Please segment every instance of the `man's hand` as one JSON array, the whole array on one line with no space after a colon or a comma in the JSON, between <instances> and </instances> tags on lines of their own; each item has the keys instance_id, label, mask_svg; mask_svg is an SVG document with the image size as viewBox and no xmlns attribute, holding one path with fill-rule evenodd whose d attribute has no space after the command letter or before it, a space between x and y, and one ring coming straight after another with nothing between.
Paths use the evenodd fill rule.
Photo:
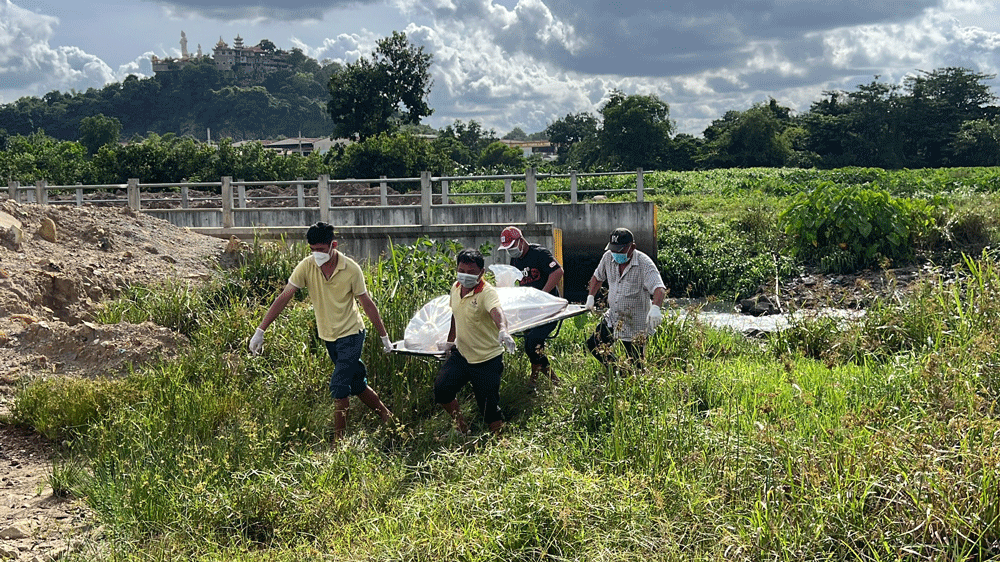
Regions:
<instances>
[{"instance_id":1,"label":"man's hand","mask_svg":"<svg viewBox=\"0 0 1000 562\"><path fill-rule=\"evenodd\" d=\"M260 355L264 342L264 337L265 331L258 327L255 332L250 341L249 345L249 349L252 354L256 355Z\"/></svg>"},{"instance_id":2,"label":"man's hand","mask_svg":"<svg viewBox=\"0 0 1000 562\"><path fill-rule=\"evenodd\" d=\"M455 348L455 342L451 341L447 341L443 342L439 342L436 344L438 351L446 353L450 352L451 350Z\"/></svg>"},{"instance_id":3,"label":"man's hand","mask_svg":"<svg viewBox=\"0 0 1000 562\"><path fill-rule=\"evenodd\" d=\"M498 339L500 344L505 348L508 353L514 353L516 349L516 345L514 340L506 330L500 330Z\"/></svg>"},{"instance_id":4,"label":"man's hand","mask_svg":"<svg viewBox=\"0 0 1000 562\"><path fill-rule=\"evenodd\" d=\"M591 311L593 311L595 307L594 296L595 295L588 295L585 305L586 310Z\"/></svg>"},{"instance_id":5,"label":"man's hand","mask_svg":"<svg viewBox=\"0 0 1000 562\"><path fill-rule=\"evenodd\" d=\"M654 332L658 326L662 323L663 319L662 311L660 307L654 304L652 304L647 316L647 324L649 333Z\"/></svg>"},{"instance_id":6,"label":"man's hand","mask_svg":"<svg viewBox=\"0 0 1000 562\"><path fill-rule=\"evenodd\" d=\"M388 335L381 336L381 340L383 347L383 351L386 353L390 353L393 351L394 347Z\"/></svg>"}]
</instances>

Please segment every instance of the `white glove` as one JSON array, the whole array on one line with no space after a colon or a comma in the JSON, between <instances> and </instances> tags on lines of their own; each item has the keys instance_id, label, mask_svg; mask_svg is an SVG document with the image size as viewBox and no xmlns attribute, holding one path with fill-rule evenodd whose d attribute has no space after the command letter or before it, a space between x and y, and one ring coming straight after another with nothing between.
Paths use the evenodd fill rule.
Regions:
<instances>
[{"instance_id":1,"label":"white glove","mask_svg":"<svg viewBox=\"0 0 1000 562\"><path fill-rule=\"evenodd\" d=\"M437 342L436 346L439 352L448 352L455 348L455 342L451 341L446 341L444 342Z\"/></svg>"},{"instance_id":2,"label":"white glove","mask_svg":"<svg viewBox=\"0 0 1000 562\"><path fill-rule=\"evenodd\" d=\"M585 305L586 310L593 311L595 307L594 296L595 295L588 295Z\"/></svg>"},{"instance_id":3,"label":"white glove","mask_svg":"<svg viewBox=\"0 0 1000 562\"><path fill-rule=\"evenodd\" d=\"M663 322L663 316L661 308L653 303L647 315L647 321L648 331L651 333L655 331L657 327Z\"/></svg>"},{"instance_id":4,"label":"white glove","mask_svg":"<svg viewBox=\"0 0 1000 562\"><path fill-rule=\"evenodd\" d=\"M498 339L500 344L505 348L508 353L514 353L516 349L516 345L514 340L506 330L500 330Z\"/></svg>"},{"instance_id":5,"label":"white glove","mask_svg":"<svg viewBox=\"0 0 1000 562\"><path fill-rule=\"evenodd\" d=\"M249 345L249 349L252 354L256 355L260 355L264 342L264 337L265 331L258 327L255 332L250 341Z\"/></svg>"},{"instance_id":6,"label":"white glove","mask_svg":"<svg viewBox=\"0 0 1000 562\"><path fill-rule=\"evenodd\" d=\"M385 336L381 336L381 340L383 347L383 351L386 353L391 353L394 348L392 343L388 335L383 335Z\"/></svg>"}]
</instances>

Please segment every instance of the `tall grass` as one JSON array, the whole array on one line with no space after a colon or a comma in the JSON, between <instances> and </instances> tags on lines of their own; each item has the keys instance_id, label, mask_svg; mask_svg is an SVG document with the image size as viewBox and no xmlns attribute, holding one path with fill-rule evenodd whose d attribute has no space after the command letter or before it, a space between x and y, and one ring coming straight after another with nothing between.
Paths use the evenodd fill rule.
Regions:
<instances>
[{"instance_id":1,"label":"tall grass","mask_svg":"<svg viewBox=\"0 0 1000 562\"><path fill-rule=\"evenodd\" d=\"M494 439L479 425L469 437L458 434L431 398L435 361L383 354L374 340L363 351L372 384L404 424L404 433L382 427L375 415L353 401L346 442L331 448L332 402L325 387L330 368L305 302L295 301L269 331L263 356L247 355L246 340L284 279L252 267L226 273L228 286L261 286L239 298L219 298L219 286L150 288L143 299L131 293L107 308L189 329L190 345L177 359L144 367L122 378L96 381L52 379L30 385L16 396L12 419L66 440L68 446L52 477L62 491L84 498L106 527L113 559L340 560L804 560L986 559L1000 555L1000 424L996 322L1000 315L1000 269L987 257L967 261L960 271L897 301L881 303L851 329L812 319L768 340L751 340L675 317L648 340L645 367L603 371L582 345L597 317L565 322L548 349L562 384L528 394L524 355L507 356L500 403L510 421L506 435ZM394 252L366 270L370 291L395 339L419 304L445 291L452 275L451 247L423 243ZM243 262L272 268L252 252L276 252L273 258L292 265L305 250L257 246ZM470 418L477 410L469 392L459 397ZM193 324L175 322L189 308Z\"/></svg>"}]
</instances>

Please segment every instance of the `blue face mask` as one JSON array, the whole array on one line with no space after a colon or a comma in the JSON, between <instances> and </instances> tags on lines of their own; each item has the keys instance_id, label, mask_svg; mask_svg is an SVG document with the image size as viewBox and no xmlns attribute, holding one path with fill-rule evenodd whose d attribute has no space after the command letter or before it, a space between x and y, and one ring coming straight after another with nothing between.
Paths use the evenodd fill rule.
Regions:
<instances>
[{"instance_id":1,"label":"blue face mask","mask_svg":"<svg viewBox=\"0 0 1000 562\"><path fill-rule=\"evenodd\" d=\"M617 264L624 264L629 261L629 257L627 253L618 253L612 252L612 256L614 260Z\"/></svg>"}]
</instances>

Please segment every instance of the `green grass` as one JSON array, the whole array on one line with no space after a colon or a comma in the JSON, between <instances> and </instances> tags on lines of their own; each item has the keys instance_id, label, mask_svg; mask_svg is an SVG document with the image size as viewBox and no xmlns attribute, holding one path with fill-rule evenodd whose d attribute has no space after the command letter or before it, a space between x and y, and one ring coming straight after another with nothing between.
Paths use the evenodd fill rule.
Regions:
<instances>
[{"instance_id":1,"label":"green grass","mask_svg":"<svg viewBox=\"0 0 1000 562\"><path fill-rule=\"evenodd\" d=\"M598 318L589 315L566 322L548 350L563 384L527 392L528 363L522 354L507 357L500 404L511 423L505 437L492 439L478 422L470 436L458 435L433 399L434 361L382 353L372 336L363 351L371 385L400 419L405 431L382 428L377 416L352 400L347 437L338 447L330 444L333 408L326 386L331 364L318 340L308 302L296 299L268 332L264 355L252 358L245 351L249 336L305 248L255 244L238 267L203 287L172 285L129 289L100 315L104 322L152 320L187 334L190 343L176 359L136 369L125 377L98 380L50 379L29 384L15 398L11 419L65 444L49 480L59 493L77 496L94 509L109 538L108 558L119 560L754 560L983 560L1000 555L1000 345L1000 270L988 252L963 261L954 272L898 299L875 303L863 320L847 328L821 319L804 319L787 331L759 340L707 328L694 321L666 322L648 344L646 370L624 369L620 376L602 371L583 346ZM448 288L455 247L421 241L367 267L368 285L392 336L398 339L414 310ZM477 413L471 391L459 397L470 419Z\"/></svg>"}]
</instances>

